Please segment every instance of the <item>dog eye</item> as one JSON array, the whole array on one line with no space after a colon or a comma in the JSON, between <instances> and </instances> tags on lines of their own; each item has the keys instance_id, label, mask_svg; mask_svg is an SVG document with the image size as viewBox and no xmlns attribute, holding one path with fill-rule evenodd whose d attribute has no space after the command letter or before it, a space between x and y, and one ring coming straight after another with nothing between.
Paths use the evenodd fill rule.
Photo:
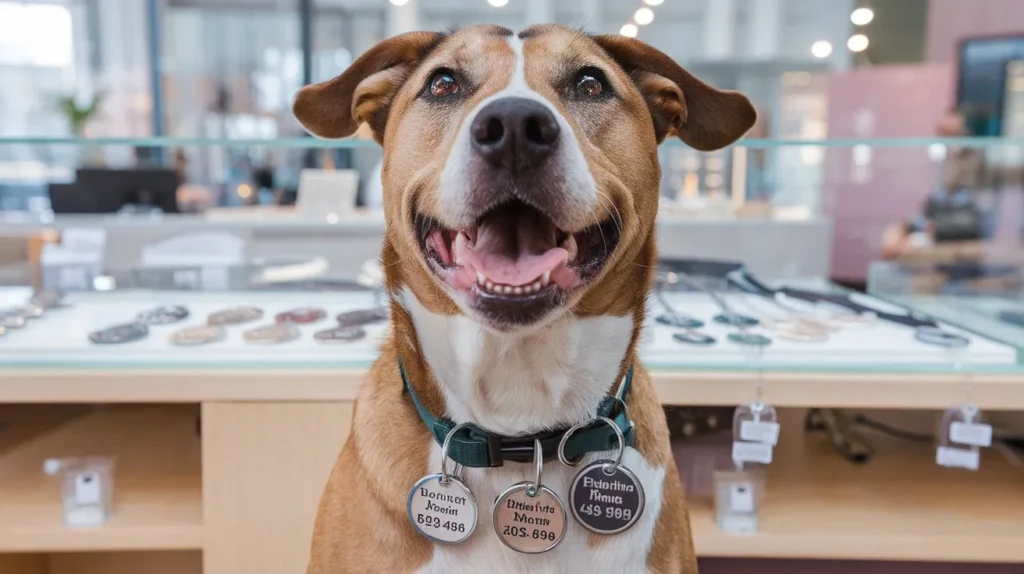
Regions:
<instances>
[{"instance_id":1,"label":"dog eye","mask_svg":"<svg viewBox=\"0 0 1024 574\"><path fill-rule=\"evenodd\" d=\"M443 97L452 95L458 93L460 86L452 73L446 70L442 70L434 73L429 82L429 91L431 96L436 97Z\"/></svg>"},{"instance_id":2,"label":"dog eye","mask_svg":"<svg viewBox=\"0 0 1024 574\"><path fill-rule=\"evenodd\" d=\"M593 67L585 67L578 72L575 79L574 88L576 96L582 98L597 98L609 95L610 87L603 72L597 68Z\"/></svg>"}]
</instances>

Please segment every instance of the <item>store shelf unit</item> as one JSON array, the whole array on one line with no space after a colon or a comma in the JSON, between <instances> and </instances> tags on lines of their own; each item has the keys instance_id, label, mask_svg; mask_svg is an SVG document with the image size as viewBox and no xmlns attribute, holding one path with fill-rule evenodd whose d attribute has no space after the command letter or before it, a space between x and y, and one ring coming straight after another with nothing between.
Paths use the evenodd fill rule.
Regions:
<instances>
[{"instance_id":1,"label":"store shelf unit","mask_svg":"<svg viewBox=\"0 0 1024 574\"><path fill-rule=\"evenodd\" d=\"M936 466L934 444L910 443L875 433L864 433L876 451L870 463L859 465L844 459L823 435L804 435L798 423L785 425L774 463L768 467L767 493L761 509L759 532L748 535L729 534L717 528L713 507L697 502L691 512L697 553L707 557L867 560L890 561L1024 563L1024 488L1024 471L990 448L984 455L978 473Z\"/></svg>"},{"instance_id":2,"label":"store shelf unit","mask_svg":"<svg viewBox=\"0 0 1024 574\"><path fill-rule=\"evenodd\" d=\"M199 439L196 435L198 410L195 406L133 406L99 407L67 416L51 406L48 414L39 407L31 418L17 412L18 407L4 407L12 426L0 435L11 435L0 446L0 552L44 552L202 549L203 529ZM63 523L59 480L43 474L43 461L48 458L90 455L116 456L115 487L115 509L110 521L103 526L70 528ZM38 417L48 418L57 424L42 429Z\"/></svg>"}]
</instances>

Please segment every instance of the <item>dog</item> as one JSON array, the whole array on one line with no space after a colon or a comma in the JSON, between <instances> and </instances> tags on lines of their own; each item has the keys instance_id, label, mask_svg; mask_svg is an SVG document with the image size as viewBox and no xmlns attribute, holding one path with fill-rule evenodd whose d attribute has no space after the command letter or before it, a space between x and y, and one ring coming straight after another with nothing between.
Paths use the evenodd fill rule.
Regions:
<instances>
[{"instance_id":1,"label":"dog","mask_svg":"<svg viewBox=\"0 0 1024 574\"><path fill-rule=\"evenodd\" d=\"M637 352L656 256L655 222L659 200L658 144L673 135L697 150L717 150L737 140L754 124L756 113L746 96L705 85L663 53L633 38L592 34L555 25L537 25L517 33L499 26L478 26L448 33L416 32L396 36L373 47L336 78L300 89L292 109L304 129L321 138L347 138L365 123L384 150L382 176L386 229L381 255L385 289L391 297L391 331L358 394L352 430L325 488L315 525L308 573L695 573L697 569L684 493L673 459L664 413ZM528 436L591 422L603 401L631 373L632 383L626 401L632 444L622 452L622 465L633 472L647 496L643 512L629 530L611 535L590 533L570 517L560 544L548 553L525 554L506 548L491 521L491 504L512 484L535 479L535 466L529 457L490 468L464 468L459 476L480 506L475 532L461 544L438 544L419 534L407 513L411 487L442 467L441 446L416 409L415 397L426 412L506 437ZM565 502L575 472L545 451L542 483ZM611 451L586 455L586 461L614 458Z\"/></svg>"}]
</instances>

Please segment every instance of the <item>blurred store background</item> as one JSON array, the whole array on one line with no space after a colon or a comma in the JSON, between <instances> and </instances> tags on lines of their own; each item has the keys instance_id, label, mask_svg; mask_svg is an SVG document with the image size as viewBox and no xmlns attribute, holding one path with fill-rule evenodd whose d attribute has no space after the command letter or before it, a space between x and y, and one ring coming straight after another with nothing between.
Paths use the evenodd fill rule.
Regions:
<instances>
[{"instance_id":1,"label":"blurred store background","mask_svg":"<svg viewBox=\"0 0 1024 574\"><path fill-rule=\"evenodd\" d=\"M380 203L377 147L367 140L323 143L306 137L289 112L291 98L302 85L336 76L360 53L387 36L414 29L442 29L488 22L519 29L536 22L557 22L594 32L633 35L658 47L713 84L743 91L755 101L761 118L744 143L719 153L699 154L673 141L663 148L665 216L699 221L752 220L818 231L790 234L793 252L814 243L813 264L798 265L780 275L821 274L857 287L866 281L871 260L899 258L950 238L930 227L929 205L966 195L981 221L959 239L1019 244L1022 230L1021 168L1024 131L1024 6L1017 0L431 0L0 0L0 200L1 222L26 224L68 214L179 212L219 217L280 216L298 202L305 222L344 225L347 214L301 209L300 176L304 169L353 170L353 212L363 215ZM703 243L721 243L717 236L703 236Z\"/></svg>"}]
</instances>

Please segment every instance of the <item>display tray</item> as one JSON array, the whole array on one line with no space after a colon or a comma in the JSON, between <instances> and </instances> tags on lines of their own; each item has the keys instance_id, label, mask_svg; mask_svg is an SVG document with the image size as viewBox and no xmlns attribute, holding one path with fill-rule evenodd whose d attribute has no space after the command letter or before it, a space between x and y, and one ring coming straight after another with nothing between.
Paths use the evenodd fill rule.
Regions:
<instances>
[{"instance_id":1,"label":"display tray","mask_svg":"<svg viewBox=\"0 0 1024 574\"><path fill-rule=\"evenodd\" d=\"M158 368L162 369L211 368L364 369L375 359L380 341L389 328L386 322L366 326L367 336L355 342L323 343L314 339L315 332L334 326L337 313L373 306L373 295L361 292L213 292L117 291L67 294L65 304L0 338L0 368ZM727 340L738 329L712 320L721 309L707 293L673 292L665 294L671 306L706 323L698 330L717 339L715 345L697 346L676 342L672 336L681 330L656 323L654 317L665 311L654 297L640 349L645 365L656 370L750 371L754 370L886 372L919 368L926 371L949 370L960 366L974 370L1013 371L1017 365L1017 348L944 323L943 328L970 337L970 344L960 351L918 342L911 328L883 321L869 327L847 327L820 342L788 341L760 325L746 331L771 338L771 344L759 352ZM122 344L95 344L87 336L94 330L133 321L139 312L163 305L185 305L191 315L185 320L168 326L150 326L148 337ZM258 306L265 313L259 321L228 327L225 340L201 346L176 346L169 341L172 333L181 328L204 325L209 314L240 305ZM297 326L301 336L294 340L277 344L252 344L243 339L243 331L273 323L275 315L295 308L312 306L326 310L325 319ZM730 294L726 301L733 311L765 320L786 315L767 300L752 295ZM0 306L19 304L27 298L25 290L0 291ZM903 309L870 297L862 296L874 308L903 313Z\"/></svg>"},{"instance_id":2,"label":"display tray","mask_svg":"<svg viewBox=\"0 0 1024 574\"><path fill-rule=\"evenodd\" d=\"M885 297L896 304L958 324L970 324L974 330L994 340L1024 349L1024 324L1019 324L1000 318L1000 314L1011 313L1024 321L1024 301L994 296L972 295L932 295L916 294L914 295L894 295Z\"/></svg>"}]
</instances>

